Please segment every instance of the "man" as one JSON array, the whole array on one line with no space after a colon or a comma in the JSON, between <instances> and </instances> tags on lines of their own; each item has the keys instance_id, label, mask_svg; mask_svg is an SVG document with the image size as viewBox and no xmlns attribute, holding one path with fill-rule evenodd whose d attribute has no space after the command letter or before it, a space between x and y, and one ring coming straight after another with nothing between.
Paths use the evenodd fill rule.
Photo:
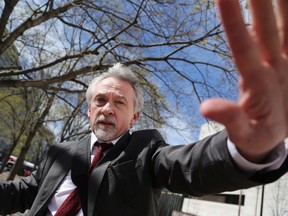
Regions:
<instances>
[{"instance_id":1,"label":"man","mask_svg":"<svg viewBox=\"0 0 288 216\"><path fill-rule=\"evenodd\" d=\"M78 211L72 215L85 215L110 216L115 215L136 216L154 216L161 189L165 187L172 191L200 196L205 194L250 187L274 181L286 172L288 168L287 153L283 141L288 136L288 70L288 2L284 0L279 1L281 27L278 35L271 1L255 0L250 2L254 19L253 36L249 35L242 20L237 0L217 0L218 5L234 58L240 74L240 92L238 104L221 99L211 99L201 104L201 111L204 115L225 125L226 130L196 143L183 146L168 146L156 130L137 131L131 134L127 131L138 120L143 101L141 90L138 82L129 68L117 64L106 73L92 81L87 91L88 114L92 131L92 135L84 140L58 144L51 147L47 157L36 172L18 182L1 182L0 187L0 213L5 214L30 208L29 215L66 215L58 212L65 212L73 201ZM92 158L98 158L98 154L92 152L101 150L104 145L113 145L110 149L104 151L104 155L93 169L89 168ZM93 148L95 141L98 145Z\"/></svg>"}]
</instances>

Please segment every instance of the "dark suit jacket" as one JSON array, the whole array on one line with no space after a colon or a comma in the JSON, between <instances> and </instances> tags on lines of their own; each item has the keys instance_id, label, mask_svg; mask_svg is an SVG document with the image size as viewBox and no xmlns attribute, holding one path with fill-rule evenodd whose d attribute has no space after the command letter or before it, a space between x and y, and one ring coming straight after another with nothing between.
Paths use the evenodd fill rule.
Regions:
<instances>
[{"instance_id":1,"label":"dark suit jacket","mask_svg":"<svg viewBox=\"0 0 288 216\"><path fill-rule=\"evenodd\" d=\"M194 144L173 146L167 145L158 131L154 130L137 131L131 135L127 132L104 157L93 171L88 181L86 174L90 163L90 138L75 142L69 142L53 145L49 151L47 157L36 172L18 182L8 182L0 184L0 213L5 214L30 209L28 215L35 215L39 216L45 214L49 201L57 188L69 170L72 170L72 179L79 189L81 194L82 207L85 215L110 216L151 216L156 215L156 209L161 189L164 187L174 192L198 196L249 187L274 181L287 171L288 159L279 170L271 172L258 173L249 177L236 168L230 158L226 143L227 137L225 131L207 138Z\"/></svg>"}]
</instances>

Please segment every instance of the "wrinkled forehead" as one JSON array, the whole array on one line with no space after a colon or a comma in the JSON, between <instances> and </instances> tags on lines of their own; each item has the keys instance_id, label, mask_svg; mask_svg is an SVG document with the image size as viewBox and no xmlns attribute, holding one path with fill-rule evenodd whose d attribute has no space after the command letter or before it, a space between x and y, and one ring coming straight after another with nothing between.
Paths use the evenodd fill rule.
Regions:
<instances>
[{"instance_id":1,"label":"wrinkled forehead","mask_svg":"<svg viewBox=\"0 0 288 216\"><path fill-rule=\"evenodd\" d=\"M135 91L128 81L119 79L114 77L110 77L100 81L95 87L94 96L97 95L111 95L119 97L127 98L131 98L130 97L134 100L135 96Z\"/></svg>"}]
</instances>

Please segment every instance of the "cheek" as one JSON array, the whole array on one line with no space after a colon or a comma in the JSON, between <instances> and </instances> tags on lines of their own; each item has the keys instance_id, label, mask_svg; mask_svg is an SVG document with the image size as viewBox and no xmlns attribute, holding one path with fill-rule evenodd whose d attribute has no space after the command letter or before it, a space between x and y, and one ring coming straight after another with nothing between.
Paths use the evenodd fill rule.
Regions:
<instances>
[{"instance_id":1,"label":"cheek","mask_svg":"<svg viewBox=\"0 0 288 216\"><path fill-rule=\"evenodd\" d=\"M132 116L129 112L129 115L128 112L126 116L125 115L123 121L124 121L126 126L131 126L133 124L134 124L133 114Z\"/></svg>"},{"instance_id":2,"label":"cheek","mask_svg":"<svg viewBox=\"0 0 288 216\"><path fill-rule=\"evenodd\" d=\"M95 119L91 113L89 117L90 125L91 126L93 126L94 125Z\"/></svg>"},{"instance_id":3,"label":"cheek","mask_svg":"<svg viewBox=\"0 0 288 216\"><path fill-rule=\"evenodd\" d=\"M89 116L91 124L92 123L94 122L97 115L97 110L95 109L91 109L88 116Z\"/></svg>"},{"instance_id":4,"label":"cheek","mask_svg":"<svg viewBox=\"0 0 288 216\"><path fill-rule=\"evenodd\" d=\"M126 113L115 113L115 116L114 117L117 122L118 126L119 125L125 126L127 124L128 116Z\"/></svg>"}]
</instances>

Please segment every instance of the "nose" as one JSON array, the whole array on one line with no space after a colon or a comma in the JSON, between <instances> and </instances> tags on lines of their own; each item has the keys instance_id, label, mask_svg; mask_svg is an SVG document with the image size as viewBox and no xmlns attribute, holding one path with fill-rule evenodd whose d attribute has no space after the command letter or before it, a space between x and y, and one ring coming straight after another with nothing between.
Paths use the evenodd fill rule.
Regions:
<instances>
[{"instance_id":1,"label":"nose","mask_svg":"<svg viewBox=\"0 0 288 216\"><path fill-rule=\"evenodd\" d=\"M106 105L102 107L102 112L105 116L114 114L114 110L113 105L110 105L112 104L108 102L105 104Z\"/></svg>"}]
</instances>

